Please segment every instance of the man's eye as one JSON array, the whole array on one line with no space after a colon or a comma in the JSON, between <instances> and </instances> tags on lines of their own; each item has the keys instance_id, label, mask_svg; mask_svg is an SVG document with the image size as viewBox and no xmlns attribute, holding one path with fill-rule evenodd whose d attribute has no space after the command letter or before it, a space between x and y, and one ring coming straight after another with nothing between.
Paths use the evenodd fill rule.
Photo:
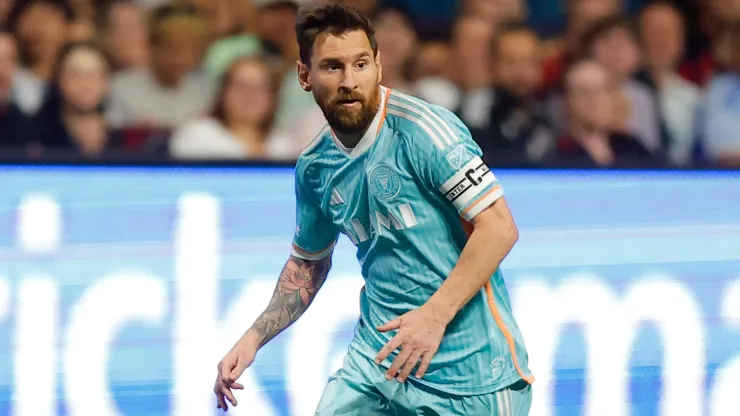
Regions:
<instances>
[{"instance_id":1,"label":"man's eye","mask_svg":"<svg viewBox=\"0 0 740 416\"><path fill-rule=\"evenodd\" d=\"M339 69L339 65L335 64L330 64L328 67L329 70L334 71Z\"/></svg>"},{"instance_id":2,"label":"man's eye","mask_svg":"<svg viewBox=\"0 0 740 416\"><path fill-rule=\"evenodd\" d=\"M367 63L365 62L360 62L357 64L357 68L360 69L364 69L367 65Z\"/></svg>"}]
</instances>

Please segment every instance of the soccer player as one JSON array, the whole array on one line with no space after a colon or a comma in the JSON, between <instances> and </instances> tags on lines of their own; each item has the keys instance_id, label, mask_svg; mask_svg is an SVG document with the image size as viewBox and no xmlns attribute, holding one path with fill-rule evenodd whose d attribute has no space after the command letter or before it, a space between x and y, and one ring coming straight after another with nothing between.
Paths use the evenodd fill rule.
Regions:
<instances>
[{"instance_id":1,"label":"soccer player","mask_svg":"<svg viewBox=\"0 0 740 416\"><path fill-rule=\"evenodd\" d=\"M299 157L296 168L297 223L291 256L283 270L269 306L221 361L214 390L221 409L237 404L232 391L244 387L235 381L253 361L258 350L307 311L330 270L332 250L341 232L355 244L365 283L360 295L360 318L342 368L331 377L315 414L320 416L429 415L528 415L533 378L527 366L527 355L522 336L512 315L509 298L499 266L519 236L496 177L481 160L481 152L460 120L450 112L407 95L381 86L382 70L373 30L367 19L352 8L331 4L301 13L296 28L300 52L298 75L301 87L312 93L329 123Z\"/></svg>"}]
</instances>

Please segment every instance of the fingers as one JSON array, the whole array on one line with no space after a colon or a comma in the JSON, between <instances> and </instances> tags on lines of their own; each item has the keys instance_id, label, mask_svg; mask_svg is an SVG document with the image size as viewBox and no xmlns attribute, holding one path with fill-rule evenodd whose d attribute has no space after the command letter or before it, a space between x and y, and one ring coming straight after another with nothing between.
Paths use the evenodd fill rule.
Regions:
<instances>
[{"instance_id":1,"label":"fingers","mask_svg":"<svg viewBox=\"0 0 740 416\"><path fill-rule=\"evenodd\" d=\"M234 396L229 387L222 385L221 388L222 393L231 404L232 406L236 406L237 402Z\"/></svg>"},{"instance_id":2,"label":"fingers","mask_svg":"<svg viewBox=\"0 0 740 416\"><path fill-rule=\"evenodd\" d=\"M380 332L385 332L396 329L399 329L401 324L401 317L399 317L385 324L378 327L376 329Z\"/></svg>"},{"instance_id":3,"label":"fingers","mask_svg":"<svg viewBox=\"0 0 740 416\"><path fill-rule=\"evenodd\" d=\"M401 369L402 365L407 361L412 352L409 348L404 348L396 357L388 371L386 373L386 379L389 380L396 376Z\"/></svg>"},{"instance_id":4,"label":"fingers","mask_svg":"<svg viewBox=\"0 0 740 416\"><path fill-rule=\"evenodd\" d=\"M219 380L224 384L230 384L231 382L229 378L231 372L235 365L232 363L222 361L218 363Z\"/></svg>"},{"instance_id":5,"label":"fingers","mask_svg":"<svg viewBox=\"0 0 740 416\"><path fill-rule=\"evenodd\" d=\"M422 354L422 350L414 350L409 356L402 368L401 373L397 376L397 380L402 383L407 379L414 367L418 364Z\"/></svg>"},{"instance_id":6,"label":"fingers","mask_svg":"<svg viewBox=\"0 0 740 416\"><path fill-rule=\"evenodd\" d=\"M422 356L422 360L417 370L416 375L417 378L422 378L426 372L429 367L433 355L434 355L435 351L426 351Z\"/></svg>"},{"instance_id":7,"label":"fingers","mask_svg":"<svg viewBox=\"0 0 740 416\"><path fill-rule=\"evenodd\" d=\"M214 393L216 394L217 402L217 408L225 411L229 410L225 400L225 397L221 389L221 384L217 383L214 389Z\"/></svg>"},{"instance_id":8,"label":"fingers","mask_svg":"<svg viewBox=\"0 0 740 416\"><path fill-rule=\"evenodd\" d=\"M397 335L391 339L380 351L376 357L375 362L376 364L380 364L383 361L394 351L402 345L402 339Z\"/></svg>"}]
</instances>

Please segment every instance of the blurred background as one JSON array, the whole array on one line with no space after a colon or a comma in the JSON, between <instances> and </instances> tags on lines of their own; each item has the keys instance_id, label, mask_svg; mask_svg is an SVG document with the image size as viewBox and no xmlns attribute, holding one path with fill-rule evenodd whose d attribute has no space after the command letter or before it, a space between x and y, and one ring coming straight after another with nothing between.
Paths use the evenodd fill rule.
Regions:
<instances>
[{"instance_id":1,"label":"blurred background","mask_svg":"<svg viewBox=\"0 0 740 416\"><path fill-rule=\"evenodd\" d=\"M740 166L740 0L683 0L654 2L629 0L343 0L370 16L377 30L386 86L411 93L455 112L468 125L489 163L495 166L636 166L643 167ZM18 160L70 159L195 160L220 161L262 160L290 162L325 122L311 95L300 90L295 75L297 48L294 33L296 10L312 0L0 0L0 158Z\"/></svg>"}]
</instances>

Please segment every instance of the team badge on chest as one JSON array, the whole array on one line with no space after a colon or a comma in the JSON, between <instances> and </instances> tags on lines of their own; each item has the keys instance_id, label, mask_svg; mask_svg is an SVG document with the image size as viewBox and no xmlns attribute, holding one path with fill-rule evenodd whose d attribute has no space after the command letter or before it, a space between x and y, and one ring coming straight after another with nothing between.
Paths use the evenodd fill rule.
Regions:
<instances>
[{"instance_id":1,"label":"team badge on chest","mask_svg":"<svg viewBox=\"0 0 740 416\"><path fill-rule=\"evenodd\" d=\"M399 175L390 167L384 164L380 164L372 168L369 175L369 186L374 195L380 199L388 200L397 196L401 188L401 181Z\"/></svg>"}]
</instances>

